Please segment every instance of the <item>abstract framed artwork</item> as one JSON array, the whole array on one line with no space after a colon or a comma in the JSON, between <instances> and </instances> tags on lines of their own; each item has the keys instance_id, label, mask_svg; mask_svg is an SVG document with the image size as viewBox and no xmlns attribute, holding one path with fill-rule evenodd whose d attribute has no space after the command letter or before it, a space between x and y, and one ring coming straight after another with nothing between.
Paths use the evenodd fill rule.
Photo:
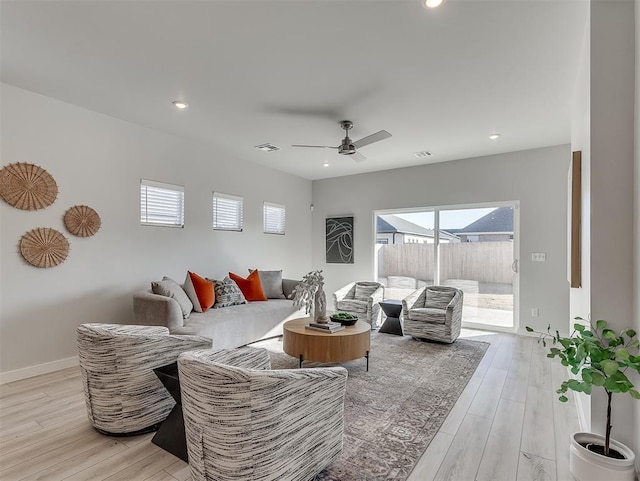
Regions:
<instances>
[{"instance_id":1,"label":"abstract framed artwork","mask_svg":"<svg viewBox=\"0 0 640 481\"><path fill-rule=\"evenodd\" d=\"M354 252L353 233L354 217L332 217L326 219L326 263L354 264Z\"/></svg>"}]
</instances>

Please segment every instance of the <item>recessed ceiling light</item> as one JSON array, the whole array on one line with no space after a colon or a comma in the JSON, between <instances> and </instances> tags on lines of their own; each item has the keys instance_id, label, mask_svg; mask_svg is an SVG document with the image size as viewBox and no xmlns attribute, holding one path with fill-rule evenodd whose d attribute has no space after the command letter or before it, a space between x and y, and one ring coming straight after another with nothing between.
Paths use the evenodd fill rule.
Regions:
<instances>
[{"instance_id":1,"label":"recessed ceiling light","mask_svg":"<svg viewBox=\"0 0 640 481\"><path fill-rule=\"evenodd\" d=\"M445 1L446 0L422 0L422 3L425 8L436 8L442 5Z\"/></svg>"},{"instance_id":2,"label":"recessed ceiling light","mask_svg":"<svg viewBox=\"0 0 640 481\"><path fill-rule=\"evenodd\" d=\"M498 139L500 136L500 134L498 133L494 133L489 136L489 139L494 140Z\"/></svg>"},{"instance_id":3,"label":"recessed ceiling light","mask_svg":"<svg viewBox=\"0 0 640 481\"><path fill-rule=\"evenodd\" d=\"M324 161L322 164L323 167L329 167L329 165L330 165L328 161Z\"/></svg>"},{"instance_id":4,"label":"recessed ceiling light","mask_svg":"<svg viewBox=\"0 0 640 481\"><path fill-rule=\"evenodd\" d=\"M267 152L271 152L280 150L281 149L272 144L268 143L263 143L265 144L256 145L255 148L262 151Z\"/></svg>"},{"instance_id":5,"label":"recessed ceiling light","mask_svg":"<svg viewBox=\"0 0 640 481\"><path fill-rule=\"evenodd\" d=\"M183 101L179 101L177 100L172 102L175 107L182 110L185 109L189 108L189 104Z\"/></svg>"},{"instance_id":6,"label":"recessed ceiling light","mask_svg":"<svg viewBox=\"0 0 640 481\"><path fill-rule=\"evenodd\" d=\"M413 155L419 158L424 158L428 157L433 156L433 153L430 151L422 151L418 152L414 152L414 154Z\"/></svg>"}]
</instances>

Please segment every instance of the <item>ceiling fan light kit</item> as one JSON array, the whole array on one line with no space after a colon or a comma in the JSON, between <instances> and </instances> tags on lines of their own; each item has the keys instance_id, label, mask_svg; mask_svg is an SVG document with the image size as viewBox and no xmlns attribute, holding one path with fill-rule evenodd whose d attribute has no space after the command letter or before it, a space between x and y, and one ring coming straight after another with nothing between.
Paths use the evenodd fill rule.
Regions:
<instances>
[{"instance_id":1,"label":"ceiling fan light kit","mask_svg":"<svg viewBox=\"0 0 640 481\"><path fill-rule=\"evenodd\" d=\"M445 3L446 0L422 0L421 2L423 6L424 7L430 9L436 8L440 6Z\"/></svg>"},{"instance_id":2,"label":"ceiling fan light kit","mask_svg":"<svg viewBox=\"0 0 640 481\"><path fill-rule=\"evenodd\" d=\"M353 122L348 120L344 120L340 122L341 129L345 130L345 137L339 146L329 146L311 145L293 144L292 147L315 148L328 148L337 149L339 154L344 155L350 155L354 160L358 162L366 159L366 157L359 153L358 149L376 142L387 139L392 136L389 132L382 130L354 142L350 138L348 134L349 130L353 128Z\"/></svg>"}]
</instances>

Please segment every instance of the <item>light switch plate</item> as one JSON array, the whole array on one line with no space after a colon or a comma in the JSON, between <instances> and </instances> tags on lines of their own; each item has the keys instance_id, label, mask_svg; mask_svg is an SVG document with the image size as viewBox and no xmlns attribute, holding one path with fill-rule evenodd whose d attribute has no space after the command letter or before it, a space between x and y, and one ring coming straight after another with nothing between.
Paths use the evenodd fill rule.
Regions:
<instances>
[{"instance_id":1,"label":"light switch plate","mask_svg":"<svg viewBox=\"0 0 640 481\"><path fill-rule=\"evenodd\" d=\"M534 252L531 255L531 260L535 262L545 262L546 260L546 253Z\"/></svg>"}]
</instances>

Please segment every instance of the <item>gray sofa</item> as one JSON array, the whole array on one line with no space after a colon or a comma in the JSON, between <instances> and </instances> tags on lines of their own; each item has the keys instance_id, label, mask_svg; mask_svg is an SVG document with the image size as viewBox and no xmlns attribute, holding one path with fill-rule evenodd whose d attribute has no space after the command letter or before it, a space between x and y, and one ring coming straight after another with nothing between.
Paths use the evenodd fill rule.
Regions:
<instances>
[{"instance_id":1,"label":"gray sofa","mask_svg":"<svg viewBox=\"0 0 640 481\"><path fill-rule=\"evenodd\" d=\"M142 325L158 325L167 327L172 335L196 335L211 338L213 349L226 349L238 347L258 340L281 335L284 322L294 318L305 317L304 310L295 308L289 298L294 287L298 284L299 280L283 279L282 284L284 294L288 299L270 299L266 301L254 301L244 304L212 309L202 313L192 311L187 318L183 318L181 308L175 299L155 294L150 290L135 292L133 298L135 323Z\"/></svg>"}]
</instances>

